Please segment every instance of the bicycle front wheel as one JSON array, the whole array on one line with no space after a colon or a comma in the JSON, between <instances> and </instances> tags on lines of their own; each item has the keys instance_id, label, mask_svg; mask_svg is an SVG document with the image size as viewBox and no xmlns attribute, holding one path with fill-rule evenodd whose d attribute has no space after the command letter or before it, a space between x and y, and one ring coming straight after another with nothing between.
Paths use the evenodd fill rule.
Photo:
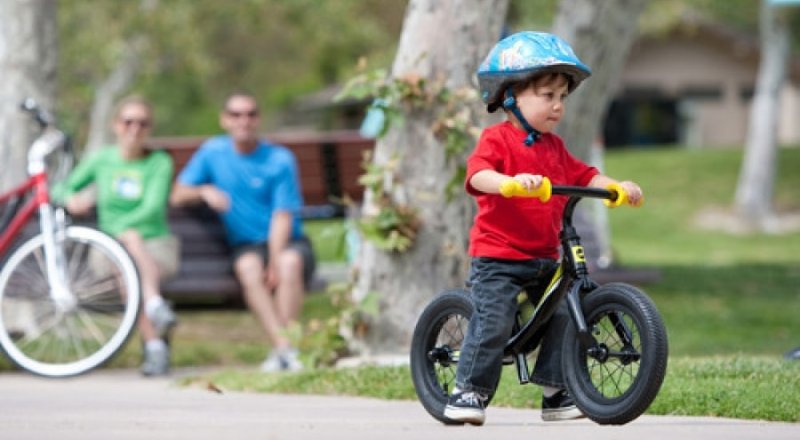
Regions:
<instances>
[{"instance_id":1,"label":"bicycle front wheel","mask_svg":"<svg viewBox=\"0 0 800 440\"><path fill-rule=\"evenodd\" d=\"M55 301L49 281L45 261L44 237L40 234L23 243L10 257L0 272L0 347L17 366L34 374L50 377L66 377L84 373L111 359L126 342L136 323L140 307L141 295L137 270L132 260L121 244L106 234L92 228L69 226L62 237L57 238L57 247L63 251L63 271L70 299Z\"/></svg>"},{"instance_id":2,"label":"bicycle front wheel","mask_svg":"<svg viewBox=\"0 0 800 440\"><path fill-rule=\"evenodd\" d=\"M462 290L449 290L440 294L425 308L417 322L412 339L410 355L410 367L414 388L419 399L426 411L436 419L445 424L464 424L445 417L443 413L449 396L455 386L457 365L461 348L473 310L473 306L468 293Z\"/></svg>"},{"instance_id":3,"label":"bicycle front wheel","mask_svg":"<svg viewBox=\"0 0 800 440\"><path fill-rule=\"evenodd\" d=\"M579 409L590 419L600 424L625 424L635 419L647 409L659 391L666 374L668 351L667 334L666 329L654 303L644 293L632 286L621 283L612 283L599 287L584 298L582 306L588 328L597 342L597 346L588 349L581 346L574 324L569 324L564 338L563 353L563 367L567 385Z\"/></svg>"}]
</instances>

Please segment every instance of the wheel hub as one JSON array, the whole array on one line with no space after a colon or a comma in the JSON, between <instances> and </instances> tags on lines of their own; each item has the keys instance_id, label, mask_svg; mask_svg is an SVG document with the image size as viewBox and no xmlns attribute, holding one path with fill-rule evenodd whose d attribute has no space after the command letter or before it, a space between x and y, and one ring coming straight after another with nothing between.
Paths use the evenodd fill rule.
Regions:
<instances>
[{"instance_id":1,"label":"wheel hub","mask_svg":"<svg viewBox=\"0 0 800 440\"><path fill-rule=\"evenodd\" d=\"M606 362L609 357L609 350L607 345L603 343L600 343L595 346L588 349L587 352L588 356L602 363Z\"/></svg>"},{"instance_id":2,"label":"wheel hub","mask_svg":"<svg viewBox=\"0 0 800 440\"><path fill-rule=\"evenodd\" d=\"M445 345L445 346L432 348L432 350L428 352L428 359L435 363L438 363L443 366L447 367L453 364L457 364L458 360L455 351L451 347Z\"/></svg>"}]
</instances>

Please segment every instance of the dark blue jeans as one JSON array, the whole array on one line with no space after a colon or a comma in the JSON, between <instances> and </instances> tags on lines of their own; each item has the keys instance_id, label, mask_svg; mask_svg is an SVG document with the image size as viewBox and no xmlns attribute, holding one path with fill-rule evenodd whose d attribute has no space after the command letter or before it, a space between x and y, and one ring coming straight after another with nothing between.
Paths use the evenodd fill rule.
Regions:
<instances>
[{"instance_id":1,"label":"dark blue jeans","mask_svg":"<svg viewBox=\"0 0 800 440\"><path fill-rule=\"evenodd\" d=\"M501 376L503 350L511 334L518 308L518 295L524 291L536 301L548 284L557 267L557 262L551 259L507 260L479 257L472 260L469 281L474 309L461 349L455 384L459 389L489 395L493 394ZM531 380L536 384L565 388L561 367L561 349L564 331L570 319L563 300L550 323L540 346Z\"/></svg>"}]
</instances>

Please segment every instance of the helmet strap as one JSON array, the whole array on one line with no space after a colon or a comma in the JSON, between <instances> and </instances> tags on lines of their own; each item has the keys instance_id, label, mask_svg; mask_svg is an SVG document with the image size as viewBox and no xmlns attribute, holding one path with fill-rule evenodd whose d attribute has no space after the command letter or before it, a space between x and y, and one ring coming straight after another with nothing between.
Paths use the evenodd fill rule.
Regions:
<instances>
[{"instance_id":1,"label":"helmet strap","mask_svg":"<svg viewBox=\"0 0 800 440\"><path fill-rule=\"evenodd\" d=\"M523 143L527 146L530 146L541 137L541 133L532 126L524 117L521 112L513 95L512 87L509 86L505 92L505 97L502 104L503 108L511 111L526 131L528 135Z\"/></svg>"}]
</instances>

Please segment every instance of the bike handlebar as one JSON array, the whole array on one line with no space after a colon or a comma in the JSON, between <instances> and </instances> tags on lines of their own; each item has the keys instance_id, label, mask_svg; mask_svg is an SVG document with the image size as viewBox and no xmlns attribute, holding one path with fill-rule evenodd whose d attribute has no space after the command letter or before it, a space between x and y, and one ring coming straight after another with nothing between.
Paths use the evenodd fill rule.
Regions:
<instances>
[{"instance_id":1,"label":"bike handlebar","mask_svg":"<svg viewBox=\"0 0 800 440\"><path fill-rule=\"evenodd\" d=\"M544 177L542 183L536 188L532 190L528 190L518 181L511 179L505 180L500 186L500 194L505 198L516 197L538 198L542 203L548 202L553 194L581 197L601 198L606 206L610 208L614 208L626 204L636 207L642 206L643 200L635 205L631 203L625 190L619 183L614 183L610 184L604 189L599 188L553 185L548 177Z\"/></svg>"},{"instance_id":2,"label":"bike handlebar","mask_svg":"<svg viewBox=\"0 0 800 440\"><path fill-rule=\"evenodd\" d=\"M64 151L65 155L54 175L56 179L64 178L71 168L74 161L74 154L70 137L60 130L55 125L55 119L53 115L42 107L32 98L27 98L20 105L20 110L30 115L42 130L42 134L37 138L31 146L28 153L28 170L30 174L42 171L45 167L44 158L53 152L60 148Z\"/></svg>"},{"instance_id":3,"label":"bike handlebar","mask_svg":"<svg viewBox=\"0 0 800 440\"><path fill-rule=\"evenodd\" d=\"M32 98L26 98L20 105L21 110L29 114L43 129L54 124L55 119L51 114L39 106L37 102Z\"/></svg>"}]
</instances>

